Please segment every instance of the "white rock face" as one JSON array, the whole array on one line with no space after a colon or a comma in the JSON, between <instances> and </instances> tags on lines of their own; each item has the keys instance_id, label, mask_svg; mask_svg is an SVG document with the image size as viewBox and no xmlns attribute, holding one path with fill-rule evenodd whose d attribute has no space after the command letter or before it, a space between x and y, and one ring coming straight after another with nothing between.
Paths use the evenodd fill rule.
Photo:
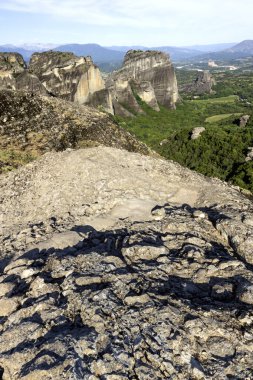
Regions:
<instances>
[{"instance_id":1,"label":"white rock face","mask_svg":"<svg viewBox=\"0 0 253 380\"><path fill-rule=\"evenodd\" d=\"M155 51L141 52L143 51L130 51L126 54L122 71L126 71L129 77L141 83L144 81L149 81L154 89L156 100L161 104L168 107L173 107L179 98L176 78L172 64L170 60L166 54L161 52Z\"/></svg>"},{"instance_id":2,"label":"white rock face","mask_svg":"<svg viewBox=\"0 0 253 380\"><path fill-rule=\"evenodd\" d=\"M136 94L153 109L159 111L159 103L168 108L175 108L175 105L179 98L176 78L173 66L168 56L162 52L154 51L137 51L131 50L126 54L123 66L120 70L114 72L107 77L105 85L111 95L113 106L112 113L124 116L130 116L136 113L142 113L143 111L136 99ZM91 105L98 105L98 98L103 106L106 103L101 101L102 95L96 94L90 100ZM110 109L110 104L105 108Z\"/></svg>"},{"instance_id":3,"label":"white rock face","mask_svg":"<svg viewBox=\"0 0 253 380\"><path fill-rule=\"evenodd\" d=\"M49 52L39 53L33 53L29 66L29 71L36 74L48 92L56 96L82 104L87 102L90 96L95 92L104 89L105 85L99 69L94 65L90 57L78 57L71 53L66 53L50 51Z\"/></svg>"},{"instance_id":4,"label":"white rock face","mask_svg":"<svg viewBox=\"0 0 253 380\"><path fill-rule=\"evenodd\" d=\"M86 73L83 74L80 79L77 88L76 92L74 95L74 101L83 104L87 102L92 94L97 91L104 89L105 87L104 81L102 77L99 69L93 65L91 66L90 66Z\"/></svg>"},{"instance_id":5,"label":"white rock face","mask_svg":"<svg viewBox=\"0 0 253 380\"><path fill-rule=\"evenodd\" d=\"M138 96L147 104L152 108L157 111L161 111L160 110L156 97L154 89L151 84L150 82L146 81L142 82L138 83L140 84L135 83L135 89Z\"/></svg>"}]
</instances>

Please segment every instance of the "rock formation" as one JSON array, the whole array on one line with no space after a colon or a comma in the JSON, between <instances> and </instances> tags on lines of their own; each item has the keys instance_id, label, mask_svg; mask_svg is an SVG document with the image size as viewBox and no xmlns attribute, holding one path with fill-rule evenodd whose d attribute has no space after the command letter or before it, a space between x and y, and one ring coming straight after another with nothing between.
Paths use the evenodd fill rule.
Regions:
<instances>
[{"instance_id":1,"label":"rock formation","mask_svg":"<svg viewBox=\"0 0 253 380\"><path fill-rule=\"evenodd\" d=\"M182 91L186 93L190 93L195 95L199 95L207 93L208 94L212 93L212 88L215 83L215 81L213 77L208 70L204 71L199 71L196 78L193 83L182 86Z\"/></svg>"},{"instance_id":2,"label":"rock formation","mask_svg":"<svg viewBox=\"0 0 253 380\"><path fill-rule=\"evenodd\" d=\"M170 108L174 108L178 98L177 82L173 67L168 57L165 53L154 51L144 52L131 50L126 55L122 69L109 75L105 83L98 68L93 63L91 57L78 57L71 53L52 51L40 53L33 53L27 71L26 66L21 55L14 53L0 53L0 89L7 89L22 90L42 95L50 95L81 104L89 104L96 107L100 107L109 113L124 116L132 116L137 113L144 113L137 100L137 96L155 110L159 111L158 103Z\"/></svg>"},{"instance_id":3,"label":"rock formation","mask_svg":"<svg viewBox=\"0 0 253 380\"><path fill-rule=\"evenodd\" d=\"M252 202L244 197L238 190L216 179L208 179L174 163L111 148L100 147L83 150L48 153L39 160L8 174L0 177L1 252L0 299L0 372L3 380L96 379L118 380L122 379L196 379L251 379L253 355L253 319L252 315L253 295L253 231Z\"/></svg>"},{"instance_id":4,"label":"rock formation","mask_svg":"<svg viewBox=\"0 0 253 380\"><path fill-rule=\"evenodd\" d=\"M17 74L21 73L25 70L26 66L26 65L23 58L20 54L16 53L0 53L0 90L3 89L15 89L16 87L15 74Z\"/></svg>"},{"instance_id":5,"label":"rock formation","mask_svg":"<svg viewBox=\"0 0 253 380\"><path fill-rule=\"evenodd\" d=\"M201 135L205 130L205 128L203 127L197 127L193 129L191 133L191 139L194 140L200 137Z\"/></svg>"},{"instance_id":6,"label":"rock formation","mask_svg":"<svg viewBox=\"0 0 253 380\"><path fill-rule=\"evenodd\" d=\"M4 90L8 89L15 90L23 90L34 94L49 95L45 88L39 80L37 76L30 74L27 69L26 64L23 58L20 54L16 53L0 53L0 90Z\"/></svg>"},{"instance_id":7,"label":"rock formation","mask_svg":"<svg viewBox=\"0 0 253 380\"><path fill-rule=\"evenodd\" d=\"M244 115L240 117L239 122L239 126L241 127L245 127L247 124L250 118L250 115Z\"/></svg>"},{"instance_id":8,"label":"rock formation","mask_svg":"<svg viewBox=\"0 0 253 380\"><path fill-rule=\"evenodd\" d=\"M99 70L93 63L91 57L78 57L71 53L48 51L50 52L34 53L31 58L29 66L29 71L37 76L48 92L53 95L67 100L77 102L81 104L86 103L91 95L95 92L104 88L104 83Z\"/></svg>"},{"instance_id":9,"label":"rock formation","mask_svg":"<svg viewBox=\"0 0 253 380\"><path fill-rule=\"evenodd\" d=\"M151 51L145 52L132 50L127 53L124 60L123 68L128 74L131 77L138 83L146 82L150 82L154 90L157 101L161 104L168 107L174 107L178 99L177 81L175 76L174 69L170 60L166 54L158 51Z\"/></svg>"},{"instance_id":10,"label":"rock formation","mask_svg":"<svg viewBox=\"0 0 253 380\"><path fill-rule=\"evenodd\" d=\"M30 73L26 70L16 76L15 81L15 89L24 91L29 92L33 94L38 94L46 96L48 93L46 89L42 84L36 75Z\"/></svg>"},{"instance_id":11,"label":"rock formation","mask_svg":"<svg viewBox=\"0 0 253 380\"><path fill-rule=\"evenodd\" d=\"M113 122L109 116L104 113L87 106L81 105L51 97L44 97L21 91L4 90L0 92L0 150L20 152L29 154L35 157L51 150L63 150L67 148L75 148L89 146L103 145L112 146L146 154L150 152L146 145L139 142L129 133ZM3 163L0 158L0 173L6 166L12 166L12 162ZM30 74L22 73L21 75L30 76Z\"/></svg>"},{"instance_id":12,"label":"rock formation","mask_svg":"<svg viewBox=\"0 0 253 380\"><path fill-rule=\"evenodd\" d=\"M248 161L252 161L253 159L253 147L248 147L248 150L247 155L245 161L247 162Z\"/></svg>"},{"instance_id":13,"label":"rock formation","mask_svg":"<svg viewBox=\"0 0 253 380\"><path fill-rule=\"evenodd\" d=\"M23 72L26 67L25 61L24 60L22 56L18 53L0 53L0 69L1 73L3 72L7 72L18 73Z\"/></svg>"},{"instance_id":14,"label":"rock formation","mask_svg":"<svg viewBox=\"0 0 253 380\"><path fill-rule=\"evenodd\" d=\"M137 51L131 50L126 54L122 69L114 72L106 79L106 88L111 96L107 97L108 101L106 109L113 113L124 116L130 116L134 114L144 112L136 99L137 96L155 110L159 112L159 107L158 103L170 108L174 108L178 98L177 82L173 67L171 62L166 54L158 51ZM97 94L95 94L95 100L90 99L90 103L97 105Z\"/></svg>"}]
</instances>

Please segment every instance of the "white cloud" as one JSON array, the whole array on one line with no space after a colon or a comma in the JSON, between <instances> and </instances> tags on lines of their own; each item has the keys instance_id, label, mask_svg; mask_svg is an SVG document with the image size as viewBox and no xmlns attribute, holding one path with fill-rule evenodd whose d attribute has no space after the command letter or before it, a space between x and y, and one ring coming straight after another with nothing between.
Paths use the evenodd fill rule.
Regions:
<instances>
[{"instance_id":1,"label":"white cloud","mask_svg":"<svg viewBox=\"0 0 253 380\"><path fill-rule=\"evenodd\" d=\"M135 27L162 27L170 29L171 26L181 20L189 26L193 20L201 25L204 21L214 23L218 20L237 18L243 15L246 20L253 9L251 0L243 0L243 7L242 0L238 6L238 0L160 0L68 0L1 0L0 4L0 8L15 11L37 13L66 18L92 25L119 25Z\"/></svg>"},{"instance_id":2,"label":"white cloud","mask_svg":"<svg viewBox=\"0 0 253 380\"><path fill-rule=\"evenodd\" d=\"M149 45L158 41L178 41L185 45L191 41L202 43L208 38L208 42L225 41L238 41L242 38L252 38L252 23L251 16L253 12L253 0L205 0L0 0L0 14L2 9L33 14L37 17L44 15L48 16L48 28L55 29L58 21L68 23L70 33L78 29L80 35L82 27L84 32L89 28L96 27L95 37L98 41L107 39L98 27L107 27L107 31L112 33L109 40L127 40L132 36L133 41L148 41ZM94 39L92 34L89 39Z\"/></svg>"}]
</instances>

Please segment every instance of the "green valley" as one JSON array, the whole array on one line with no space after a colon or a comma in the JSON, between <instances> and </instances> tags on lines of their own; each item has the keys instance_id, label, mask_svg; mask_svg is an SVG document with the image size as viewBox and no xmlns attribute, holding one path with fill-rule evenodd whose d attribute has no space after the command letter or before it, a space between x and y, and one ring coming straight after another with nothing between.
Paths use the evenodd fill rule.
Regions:
<instances>
[{"instance_id":1,"label":"green valley","mask_svg":"<svg viewBox=\"0 0 253 380\"><path fill-rule=\"evenodd\" d=\"M196 97L188 94L180 93L181 99L175 110L169 110L164 107L160 106L161 112L155 111L149 107L136 96L137 100L146 114L139 114L132 118L114 117L119 124L167 159L174 160L187 167L208 176L217 177L249 190L253 193L253 161L244 161L249 147L253 147L253 124L252 115L253 93L253 73L244 73L238 72L215 73L216 84L213 88L213 93ZM191 81L194 76L192 71L181 71L178 77L179 85ZM204 127L205 130L198 139L192 141L191 136L192 130L197 127ZM245 127L239 127L239 121L240 115L247 115L251 116Z\"/></svg>"}]
</instances>

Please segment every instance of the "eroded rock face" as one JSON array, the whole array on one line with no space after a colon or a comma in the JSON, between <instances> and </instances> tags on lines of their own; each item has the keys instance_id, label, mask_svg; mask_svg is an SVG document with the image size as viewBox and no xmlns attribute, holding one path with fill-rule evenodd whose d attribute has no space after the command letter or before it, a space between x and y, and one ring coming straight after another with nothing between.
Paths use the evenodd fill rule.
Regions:
<instances>
[{"instance_id":1,"label":"eroded rock face","mask_svg":"<svg viewBox=\"0 0 253 380\"><path fill-rule=\"evenodd\" d=\"M16 53L0 53L0 89L15 89L16 87L15 74L17 74L21 73L25 70L26 66L26 65L23 58L20 54Z\"/></svg>"},{"instance_id":2,"label":"eroded rock face","mask_svg":"<svg viewBox=\"0 0 253 380\"><path fill-rule=\"evenodd\" d=\"M135 80L140 83L147 81L151 83L155 93L156 99L159 103L169 108L173 108L178 100L178 93L176 77L174 71L171 61L165 53L154 51L143 52L141 51L129 51L126 55L124 61L123 68L128 74L131 77Z\"/></svg>"},{"instance_id":3,"label":"eroded rock face","mask_svg":"<svg viewBox=\"0 0 253 380\"><path fill-rule=\"evenodd\" d=\"M2 215L0 277L0 367L3 380L30 379L134 379L250 379L252 375L253 305L252 242L253 228L252 203L235 189L220 181L206 178L176 164L115 149L98 147L90 149L47 154L38 161L0 178L1 194L0 210Z\"/></svg>"},{"instance_id":4,"label":"eroded rock face","mask_svg":"<svg viewBox=\"0 0 253 380\"><path fill-rule=\"evenodd\" d=\"M122 69L113 73L107 78L105 83L98 68L93 63L91 57L77 57L72 53L49 51L41 53L34 53L31 58L28 70L24 70L26 67L21 55L3 53L0 57L0 89L22 90L42 95L50 95L81 104L89 104L93 106L103 108L106 112L123 116L132 116L143 111L136 98L137 96L155 110L159 111L158 103L173 109L178 99L177 83L173 67L167 55L161 52L151 51L146 52L138 51L129 51L126 55Z\"/></svg>"},{"instance_id":5,"label":"eroded rock face","mask_svg":"<svg viewBox=\"0 0 253 380\"><path fill-rule=\"evenodd\" d=\"M212 88L215 84L215 81L213 77L208 70L204 70L206 71L199 71L197 76L193 83L191 84L186 85L182 87L182 91L186 92L187 93L191 93L197 95L205 94L205 93L209 94L212 93Z\"/></svg>"},{"instance_id":6,"label":"eroded rock face","mask_svg":"<svg viewBox=\"0 0 253 380\"><path fill-rule=\"evenodd\" d=\"M99 70L93 63L91 57L78 57L71 53L67 53L50 51L48 52L38 53L34 53L31 58L29 66L29 71L37 76L48 92L53 95L64 99L82 104L87 102L90 96L95 92L105 88L104 83Z\"/></svg>"},{"instance_id":7,"label":"eroded rock face","mask_svg":"<svg viewBox=\"0 0 253 380\"><path fill-rule=\"evenodd\" d=\"M158 111L160 110L155 92L155 91L152 85L149 81L145 81L139 82L133 80L131 83L133 87L136 94L148 105L155 110Z\"/></svg>"},{"instance_id":8,"label":"eroded rock face","mask_svg":"<svg viewBox=\"0 0 253 380\"><path fill-rule=\"evenodd\" d=\"M114 72L106 79L106 87L111 94L113 106L113 113L123 116L129 116L136 113L142 113L143 111L135 97L138 96L151 107L159 112L159 107L158 103L170 108L174 108L179 98L176 78L172 64L168 56L164 53L156 51L137 51L131 50L126 54L122 69Z\"/></svg>"},{"instance_id":9,"label":"eroded rock face","mask_svg":"<svg viewBox=\"0 0 253 380\"><path fill-rule=\"evenodd\" d=\"M18 53L0 53L0 70L1 72L6 71L10 71L14 73L19 73L23 71L26 67L25 61L24 60L22 56Z\"/></svg>"},{"instance_id":10,"label":"eroded rock face","mask_svg":"<svg viewBox=\"0 0 253 380\"><path fill-rule=\"evenodd\" d=\"M0 90L7 90L5 89L14 90L21 90L36 94L44 95L48 95L48 93L43 85L42 85L37 76L28 72L25 61L21 55L17 53L0 53Z\"/></svg>"},{"instance_id":11,"label":"eroded rock face","mask_svg":"<svg viewBox=\"0 0 253 380\"><path fill-rule=\"evenodd\" d=\"M46 89L42 84L36 75L30 73L26 70L16 76L16 82L15 86L16 90L20 90L32 93L33 94L38 94L46 96L48 95L48 93Z\"/></svg>"}]
</instances>

